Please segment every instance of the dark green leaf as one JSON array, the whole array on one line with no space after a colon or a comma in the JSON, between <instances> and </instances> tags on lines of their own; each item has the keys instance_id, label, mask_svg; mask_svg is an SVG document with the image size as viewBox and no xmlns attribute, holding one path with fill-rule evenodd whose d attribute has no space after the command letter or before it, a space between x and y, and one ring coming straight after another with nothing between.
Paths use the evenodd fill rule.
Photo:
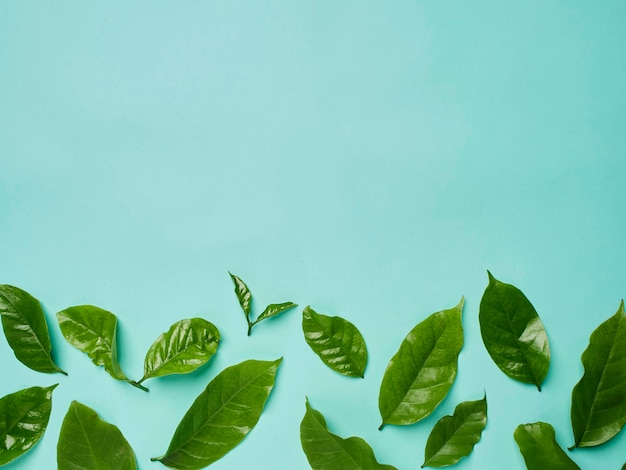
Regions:
<instances>
[{"instance_id":1,"label":"dark green leaf","mask_svg":"<svg viewBox=\"0 0 626 470\"><path fill-rule=\"evenodd\" d=\"M250 323L250 312L252 299L252 295L249 289L243 280L237 276L229 272L229 274L235 286L235 290L234 290L247 321Z\"/></svg>"},{"instance_id":2,"label":"dark green leaf","mask_svg":"<svg viewBox=\"0 0 626 470\"><path fill-rule=\"evenodd\" d=\"M541 422L519 425L514 432L514 437L517 444L524 459L528 470L580 470L579 466L573 462L561 448L556 441L554 429L550 424Z\"/></svg>"},{"instance_id":3,"label":"dark green leaf","mask_svg":"<svg viewBox=\"0 0 626 470\"><path fill-rule=\"evenodd\" d=\"M73 400L63 421L57 447L57 458L58 470L91 470L100 469L133 470L137 468L135 455L130 445L117 427L102 420L93 409Z\"/></svg>"},{"instance_id":4,"label":"dark green leaf","mask_svg":"<svg viewBox=\"0 0 626 470\"><path fill-rule=\"evenodd\" d=\"M463 305L463 298L458 305L451 309L434 313L414 327L403 341L398 351L389 362L382 381L379 396L379 408L383 420L380 429L386 424L406 425L414 423L429 415L447 395L456 376L458 361L458 356L463 345L463 330L461 321Z\"/></svg>"},{"instance_id":5,"label":"dark green leaf","mask_svg":"<svg viewBox=\"0 0 626 470\"><path fill-rule=\"evenodd\" d=\"M36 387L27 388L0 398L0 465L4 465L22 455L38 442L44 433L48 424L52 405L51 399L53 390L58 384L46 388Z\"/></svg>"},{"instance_id":6,"label":"dark green leaf","mask_svg":"<svg viewBox=\"0 0 626 470\"><path fill-rule=\"evenodd\" d=\"M51 344L47 325L44 313L38 300L33 297L28 293L16 287L8 285L0 285L0 314L5 335L9 344L18 360L33 370L48 373L59 372L68 375L54 364L51 355Z\"/></svg>"},{"instance_id":7,"label":"dark green leaf","mask_svg":"<svg viewBox=\"0 0 626 470\"><path fill-rule=\"evenodd\" d=\"M358 437L352 437L344 439L328 431L324 416L310 406L307 399L306 406L306 412L300 426L300 436L302 447L313 470L395 470L395 467L378 463L370 446L362 439Z\"/></svg>"},{"instance_id":8,"label":"dark green leaf","mask_svg":"<svg viewBox=\"0 0 626 470\"><path fill-rule=\"evenodd\" d=\"M303 311L302 326L306 342L328 367L346 376L363 377L368 357L365 341L357 328L350 322L340 317L331 317L319 314L308 306Z\"/></svg>"},{"instance_id":9,"label":"dark green leaf","mask_svg":"<svg viewBox=\"0 0 626 470\"><path fill-rule=\"evenodd\" d=\"M540 391L541 385L548 372L550 361L550 349L547 335L544 327L537 313L531 303L521 291L514 286L498 281L488 271L489 283L480 302L479 320L482 338L488 352L498 367L511 378L521 382L535 384Z\"/></svg>"},{"instance_id":10,"label":"dark green leaf","mask_svg":"<svg viewBox=\"0 0 626 470\"><path fill-rule=\"evenodd\" d=\"M263 361L249 360L225 369L208 384L206 388L196 399L179 424L164 456L151 459L160 461L168 467L178 469L197 469L205 467L218 460L239 444L257 423L273 387L277 370L282 359L272 361Z\"/></svg>"},{"instance_id":11,"label":"dark green leaf","mask_svg":"<svg viewBox=\"0 0 626 470\"><path fill-rule=\"evenodd\" d=\"M622 428L626 422L626 315L624 311L624 302L622 301L616 314L601 324L591 335L589 345L582 355L584 374L572 391L571 419L575 442L572 447L586 447L600 445L615 436Z\"/></svg>"},{"instance_id":12,"label":"dark green leaf","mask_svg":"<svg viewBox=\"0 0 626 470\"><path fill-rule=\"evenodd\" d=\"M297 304L290 302L285 302L278 304L269 304L266 308L253 323L254 325L266 319L277 315L295 307L297 307Z\"/></svg>"},{"instance_id":13,"label":"dark green leaf","mask_svg":"<svg viewBox=\"0 0 626 470\"><path fill-rule=\"evenodd\" d=\"M487 404L486 396L482 400L462 402L455 409L453 415L444 417L435 424L428 438L425 451L425 461L422 467L440 467L452 465L471 453L476 443L480 440L482 432L486 425L487 419Z\"/></svg>"}]
</instances>

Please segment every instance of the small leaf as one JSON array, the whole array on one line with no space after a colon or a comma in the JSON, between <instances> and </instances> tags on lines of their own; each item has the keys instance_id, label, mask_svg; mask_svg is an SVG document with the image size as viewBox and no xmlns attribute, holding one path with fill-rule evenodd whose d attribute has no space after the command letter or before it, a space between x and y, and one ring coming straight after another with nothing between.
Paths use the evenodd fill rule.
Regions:
<instances>
[{"instance_id":1,"label":"small leaf","mask_svg":"<svg viewBox=\"0 0 626 470\"><path fill-rule=\"evenodd\" d=\"M584 370L583 376L573 389L572 395L571 418L575 442L572 447L586 447L599 445L614 437L622 428L626 422L626 315L624 309L624 302L622 301L616 314L597 327L590 337L589 345L582 355Z\"/></svg>"},{"instance_id":2,"label":"small leaf","mask_svg":"<svg viewBox=\"0 0 626 470\"><path fill-rule=\"evenodd\" d=\"M144 377L137 383L141 383L148 378L157 377L173 374L183 374L190 373L208 362L211 357L215 354L219 344L220 336L218 329L211 323L201 318L193 318L179 321L172 325L168 332L161 334L152 345L146 355L144 365Z\"/></svg>"},{"instance_id":3,"label":"small leaf","mask_svg":"<svg viewBox=\"0 0 626 470\"><path fill-rule=\"evenodd\" d=\"M302 326L306 342L328 367L343 375L354 377L363 377L368 357L365 341L357 328L350 322L340 317L331 317L319 314L308 306L303 311Z\"/></svg>"},{"instance_id":4,"label":"small leaf","mask_svg":"<svg viewBox=\"0 0 626 470\"><path fill-rule=\"evenodd\" d=\"M196 399L179 424L164 456L150 459L162 463L168 467L178 469L197 469L205 467L218 460L239 444L254 427L258 421L274 385L275 375L283 358L273 361L263 361L249 360L227 368L215 377Z\"/></svg>"},{"instance_id":5,"label":"small leaf","mask_svg":"<svg viewBox=\"0 0 626 470\"><path fill-rule=\"evenodd\" d=\"M229 272L229 274L234 284L235 288L235 293L238 299L240 305L245 315L247 321L250 323L250 312L252 299L252 295L248 287L242 279L235 275Z\"/></svg>"},{"instance_id":6,"label":"small leaf","mask_svg":"<svg viewBox=\"0 0 626 470\"><path fill-rule=\"evenodd\" d=\"M534 383L540 391L541 385L547 374L550 362L550 349L547 335L544 327L534 307L522 292L515 286L498 281L488 271L489 283L480 302L479 319L482 339L489 354L498 367L507 375L515 380L526 383Z\"/></svg>"},{"instance_id":7,"label":"small leaf","mask_svg":"<svg viewBox=\"0 0 626 470\"><path fill-rule=\"evenodd\" d=\"M46 388L36 387L27 388L0 398L0 466L8 463L22 455L38 442L46 430L50 417L52 404L51 400L52 392L58 384Z\"/></svg>"},{"instance_id":8,"label":"small leaf","mask_svg":"<svg viewBox=\"0 0 626 470\"><path fill-rule=\"evenodd\" d=\"M422 467L440 467L452 465L471 453L476 443L480 440L482 432L486 425L487 419L487 404L486 395L483 399L475 401L468 401L460 403L455 409L453 415L441 418L434 426L428 438L425 451L425 461Z\"/></svg>"},{"instance_id":9,"label":"small leaf","mask_svg":"<svg viewBox=\"0 0 626 470\"><path fill-rule=\"evenodd\" d=\"M557 443L554 430L550 424L541 422L519 425L514 432L514 437L517 444L524 459L528 470L580 470L580 467L572 461Z\"/></svg>"},{"instance_id":10,"label":"small leaf","mask_svg":"<svg viewBox=\"0 0 626 470\"><path fill-rule=\"evenodd\" d=\"M395 467L378 463L370 446L362 439L358 437L352 437L344 439L328 431L324 416L318 411L312 408L307 399L306 406L306 412L300 426L300 437L302 446L312 470L395 470Z\"/></svg>"},{"instance_id":11,"label":"small leaf","mask_svg":"<svg viewBox=\"0 0 626 470\"><path fill-rule=\"evenodd\" d=\"M458 364L458 356L463 345L463 331L461 319L463 304L463 298L458 305L451 309L434 313L414 327L402 342L398 351L389 362L382 381L379 396L379 408L383 420L380 429L387 424L405 425L412 424L429 415L447 395L456 376Z\"/></svg>"},{"instance_id":12,"label":"small leaf","mask_svg":"<svg viewBox=\"0 0 626 470\"><path fill-rule=\"evenodd\" d=\"M38 300L33 297L28 293L16 287L8 285L0 285L0 314L5 335L9 344L18 360L28 367L36 371L47 373L59 372L68 375L54 364L51 355L51 344L47 325L44 313Z\"/></svg>"},{"instance_id":13,"label":"small leaf","mask_svg":"<svg viewBox=\"0 0 626 470\"><path fill-rule=\"evenodd\" d=\"M266 308L253 323L253 326L260 322L269 318L275 316L288 310L297 307L297 304L290 302L286 302L278 304L269 304Z\"/></svg>"},{"instance_id":14,"label":"small leaf","mask_svg":"<svg viewBox=\"0 0 626 470\"><path fill-rule=\"evenodd\" d=\"M146 388L127 378L120 366L117 359L117 341L116 337L117 319L115 315L98 307L87 305L82 305L68 308L56 314L62 334L71 345L88 355L94 364L103 367L115 380L126 381L132 385L147 391Z\"/></svg>"},{"instance_id":15,"label":"small leaf","mask_svg":"<svg viewBox=\"0 0 626 470\"><path fill-rule=\"evenodd\" d=\"M58 470L105 469L128 470L136 470L136 457L130 445L116 426L101 419L94 410L74 400L70 405L61 427L57 448L57 458Z\"/></svg>"}]
</instances>

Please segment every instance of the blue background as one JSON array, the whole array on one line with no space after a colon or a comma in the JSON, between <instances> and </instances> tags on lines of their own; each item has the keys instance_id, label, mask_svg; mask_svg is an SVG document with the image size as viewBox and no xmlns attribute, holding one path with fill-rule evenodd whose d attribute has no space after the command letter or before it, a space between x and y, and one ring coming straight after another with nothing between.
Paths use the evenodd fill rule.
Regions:
<instances>
[{"instance_id":1,"label":"blue background","mask_svg":"<svg viewBox=\"0 0 626 470\"><path fill-rule=\"evenodd\" d=\"M36 448L5 468L13 470L53 468L60 425L71 400L79 400L119 427L134 449L141 469L165 468L148 458L163 454L181 417L209 380L225 367L247 359L284 359L273 394L259 423L243 443L210 468L308 469L298 431L306 397L326 416L330 429L344 438L355 434L369 441L379 460L405 470L421 466L426 438L435 422L462 401L488 397L489 421L479 444L459 469L525 468L512 435L517 424L542 420L553 424L562 447L573 444L569 414L572 388L582 375L581 355L594 328L614 313L625 294L626 4L621 1L475 2L377 1L223 1L1 2L0 16L0 282L19 286L40 299L46 311L56 360L69 376L34 373L16 360L4 339L0 340L1 396L26 387L57 383L49 428ZM408 331L432 312L453 306L465 295L465 344L459 359L459 374L449 396L431 416L416 425L379 430L378 389L387 363ZM119 317L119 359L126 373L137 380L143 373L143 356L155 338L177 320L201 315L219 327L224 341L209 366L191 375L147 380L148 394L112 379L62 339L54 314L65 307L88 303L110 310ZM479 337L478 306L487 281L486 270L522 289L536 307L549 333L553 361L543 391L511 381L491 361ZM327 369L306 345L301 330L301 310L307 304L324 314L345 316L362 331L371 354L364 380L347 379ZM256 327L250 339L227 270L241 276L253 291L256 313L269 303L292 300L301 307ZM623 433L605 445L569 454L583 468L619 469L626 459Z\"/></svg>"}]
</instances>

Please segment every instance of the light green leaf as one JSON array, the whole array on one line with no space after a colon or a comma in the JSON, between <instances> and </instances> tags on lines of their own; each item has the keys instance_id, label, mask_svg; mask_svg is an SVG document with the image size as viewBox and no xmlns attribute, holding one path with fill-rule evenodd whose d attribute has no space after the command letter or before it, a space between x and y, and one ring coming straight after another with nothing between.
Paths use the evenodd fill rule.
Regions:
<instances>
[{"instance_id":1,"label":"light green leaf","mask_svg":"<svg viewBox=\"0 0 626 470\"><path fill-rule=\"evenodd\" d=\"M489 283L480 302L479 318L481 333L485 347L495 363L505 374L514 379L521 382L535 384L540 391L541 385L548 372L550 361L550 349L547 335L544 327L534 307L522 292L515 286L498 281L488 271Z\"/></svg>"},{"instance_id":2,"label":"light green leaf","mask_svg":"<svg viewBox=\"0 0 626 470\"><path fill-rule=\"evenodd\" d=\"M626 317L623 299L616 314L604 322L591 334L589 345L582 355L584 374L572 391L571 419L575 442L572 447L586 447L599 445L614 437L626 423Z\"/></svg>"},{"instance_id":3,"label":"light green leaf","mask_svg":"<svg viewBox=\"0 0 626 470\"><path fill-rule=\"evenodd\" d=\"M308 305L303 312L302 326L306 342L327 366L343 375L354 377L363 377L368 357L365 341L357 328L350 322L340 317L331 317L317 313Z\"/></svg>"},{"instance_id":4,"label":"light green leaf","mask_svg":"<svg viewBox=\"0 0 626 470\"><path fill-rule=\"evenodd\" d=\"M278 304L269 304L266 308L252 324L255 325L262 321L277 315L293 308L297 307L297 304L290 302L285 302Z\"/></svg>"},{"instance_id":5,"label":"light green leaf","mask_svg":"<svg viewBox=\"0 0 626 470\"><path fill-rule=\"evenodd\" d=\"M428 438L425 451L425 461L422 467L440 467L452 465L471 453L475 445L480 439L487 422L487 403L485 394L483 399L475 401L468 401L460 403L455 409L453 415L441 418L434 426Z\"/></svg>"},{"instance_id":6,"label":"light green leaf","mask_svg":"<svg viewBox=\"0 0 626 470\"><path fill-rule=\"evenodd\" d=\"M528 470L580 470L579 466L573 462L557 443L554 430L550 424L541 422L519 425L514 432L514 437L517 444L524 459Z\"/></svg>"},{"instance_id":7,"label":"light green leaf","mask_svg":"<svg viewBox=\"0 0 626 470\"><path fill-rule=\"evenodd\" d=\"M212 380L196 399L179 424L165 454L161 457L150 459L162 463L168 467L178 469L197 469L205 467L218 460L239 444L254 427L258 421L268 398L273 388L277 370L282 359L272 361L249 360L225 369Z\"/></svg>"},{"instance_id":8,"label":"light green leaf","mask_svg":"<svg viewBox=\"0 0 626 470\"><path fill-rule=\"evenodd\" d=\"M306 412L300 426L300 436L302 447L313 470L395 470L395 467L378 463L370 446L362 439L358 437L352 437L344 439L328 431L324 416L310 406L307 399L306 406Z\"/></svg>"},{"instance_id":9,"label":"light green leaf","mask_svg":"<svg viewBox=\"0 0 626 470\"><path fill-rule=\"evenodd\" d=\"M99 469L136 470L136 459L132 448L117 427L101 419L94 410L76 401L72 401L63 421L57 446L57 458L58 470L92 470Z\"/></svg>"},{"instance_id":10,"label":"light green leaf","mask_svg":"<svg viewBox=\"0 0 626 470\"><path fill-rule=\"evenodd\" d=\"M58 372L68 375L54 363L51 356L51 344L47 325L44 313L38 300L25 291L11 285L0 285L0 314L5 335L9 344L18 360L28 367L39 372L51 373Z\"/></svg>"},{"instance_id":11,"label":"light green leaf","mask_svg":"<svg viewBox=\"0 0 626 470\"><path fill-rule=\"evenodd\" d=\"M52 392L58 384L46 388L36 387L27 388L0 398L0 466L8 463L22 455L38 442L46 430L50 417L52 404L51 400Z\"/></svg>"},{"instance_id":12,"label":"light green leaf","mask_svg":"<svg viewBox=\"0 0 626 470\"><path fill-rule=\"evenodd\" d=\"M464 300L461 299L460 303L452 309L436 312L414 327L402 342L398 351L389 362L382 381L379 396L379 408L383 420L380 429L387 424L405 425L412 424L429 415L445 397L450 389L456 376L458 364L458 356L463 345L463 331L461 319Z\"/></svg>"}]
</instances>

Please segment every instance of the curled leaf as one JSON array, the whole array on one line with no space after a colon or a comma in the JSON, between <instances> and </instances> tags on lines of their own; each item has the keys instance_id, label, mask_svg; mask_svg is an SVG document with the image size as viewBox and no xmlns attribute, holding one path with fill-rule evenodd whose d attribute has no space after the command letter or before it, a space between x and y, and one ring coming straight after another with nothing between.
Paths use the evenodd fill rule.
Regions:
<instances>
[{"instance_id":1,"label":"curled leaf","mask_svg":"<svg viewBox=\"0 0 626 470\"><path fill-rule=\"evenodd\" d=\"M525 461L528 470L580 470L579 466L573 462L557 443L554 430L550 424L541 422L519 425L514 432L514 438Z\"/></svg>"}]
</instances>

